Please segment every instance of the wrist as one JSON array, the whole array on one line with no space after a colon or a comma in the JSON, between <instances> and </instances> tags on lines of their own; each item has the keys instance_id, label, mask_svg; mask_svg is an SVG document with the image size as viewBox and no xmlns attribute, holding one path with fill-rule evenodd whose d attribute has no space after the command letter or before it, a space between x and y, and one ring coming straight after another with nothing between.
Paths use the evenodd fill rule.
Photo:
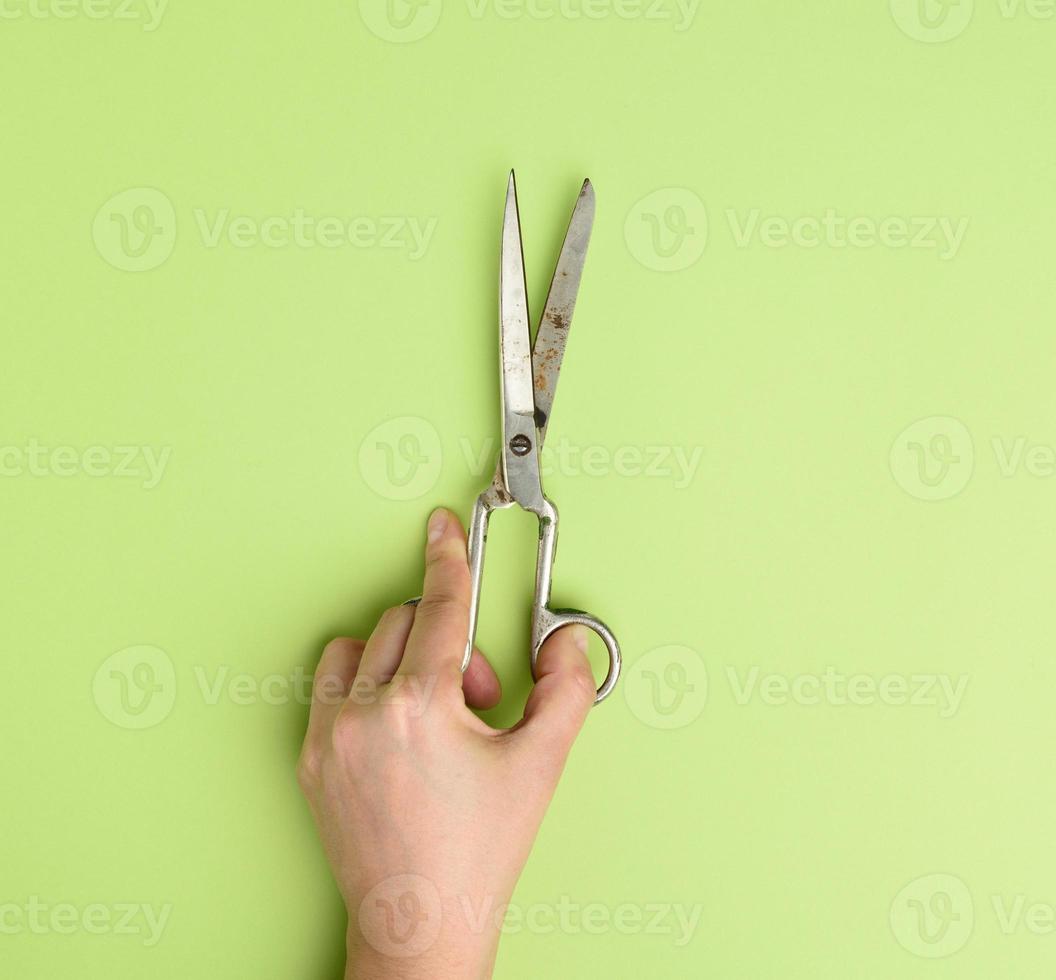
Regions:
<instances>
[{"instance_id":1,"label":"wrist","mask_svg":"<svg viewBox=\"0 0 1056 980\"><path fill-rule=\"evenodd\" d=\"M497 943L460 944L431 949L423 953L410 956L391 955L376 950L358 934L348 937L345 975L345 980L488 980L492 975Z\"/></svg>"},{"instance_id":2,"label":"wrist","mask_svg":"<svg viewBox=\"0 0 1056 980\"><path fill-rule=\"evenodd\" d=\"M454 906L436 906L427 910L407 905L401 907L365 900L360 905L349 907L349 922L346 937L346 961L345 980L488 980L492 975L500 934L489 920L484 928L472 929Z\"/></svg>"}]
</instances>

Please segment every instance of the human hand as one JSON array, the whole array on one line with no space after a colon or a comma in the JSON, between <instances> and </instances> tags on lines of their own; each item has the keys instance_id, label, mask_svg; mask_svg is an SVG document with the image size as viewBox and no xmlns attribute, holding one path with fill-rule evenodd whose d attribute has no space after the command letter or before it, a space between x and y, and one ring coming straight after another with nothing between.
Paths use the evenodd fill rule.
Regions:
<instances>
[{"instance_id":1,"label":"human hand","mask_svg":"<svg viewBox=\"0 0 1056 980\"><path fill-rule=\"evenodd\" d=\"M502 908L508 903L575 739L593 703L596 688L586 656L587 632L581 625L561 629L548 638L537 659L537 679L520 722L509 730L493 729L467 707L492 707L500 698L499 682L483 655L476 649L465 675L460 672L468 628L470 579L464 531L455 514L438 509L429 520L424 587L420 604L386 610L367 642L342 637L327 644L316 674L308 728L298 767L299 782L309 802L349 916L346 977L446 980L490 976L498 944Z\"/></svg>"}]
</instances>

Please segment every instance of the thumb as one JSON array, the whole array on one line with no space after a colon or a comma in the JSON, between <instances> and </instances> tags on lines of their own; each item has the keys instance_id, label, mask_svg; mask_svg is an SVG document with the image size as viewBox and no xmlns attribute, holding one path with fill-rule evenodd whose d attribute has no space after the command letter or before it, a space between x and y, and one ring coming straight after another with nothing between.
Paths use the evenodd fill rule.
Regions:
<instances>
[{"instance_id":1,"label":"thumb","mask_svg":"<svg viewBox=\"0 0 1056 980\"><path fill-rule=\"evenodd\" d=\"M596 688L587 655L588 631L586 627L576 624L559 629L549 636L541 647L536 663L536 682L526 702L519 738L537 745L545 742L557 764L561 767L594 702Z\"/></svg>"}]
</instances>

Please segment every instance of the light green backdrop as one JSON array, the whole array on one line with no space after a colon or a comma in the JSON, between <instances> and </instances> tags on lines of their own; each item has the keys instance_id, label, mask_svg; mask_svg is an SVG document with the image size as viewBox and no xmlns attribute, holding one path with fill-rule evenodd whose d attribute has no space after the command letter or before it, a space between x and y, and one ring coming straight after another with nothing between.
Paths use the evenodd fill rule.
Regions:
<instances>
[{"instance_id":1,"label":"light green backdrop","mask_svg":"<svg viewBox=\"0 0 1056 980\"><path fill-rule=\"evenodd\" d=\"M439 502L467 513L490 468L497 429L495 304L498 233L507 168L518 167L530 291L538 309L581 178L594 180L599 214L553 421L547 488L563 515L554 599L604 616L622 637L628 667L620 691L590 717L514 899L519 914L501 948L498 977L1052 978L1056 889L1051 569L1056 538L1053 225L1056 205L1052 6L1024 0L735 2L648 0L370 0L304 4L123 0L2 0L0 21L3 386L1 401L3 832L0 844L0 974L14 978L334 978L340 973L343 917L292 772L305 719L300 680L333 634L365 635L381 608L418 591L424 516ZM507 683L506 705L488 717L509 723L524 701L533 526L503 514L494 521L481 638Z\"/></svg>"}]
</instances>

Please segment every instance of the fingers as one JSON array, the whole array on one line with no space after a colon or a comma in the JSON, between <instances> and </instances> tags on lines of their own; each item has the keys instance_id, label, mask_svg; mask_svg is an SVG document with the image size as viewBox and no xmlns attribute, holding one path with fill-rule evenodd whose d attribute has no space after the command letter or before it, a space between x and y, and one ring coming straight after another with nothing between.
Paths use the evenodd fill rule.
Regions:
<instances>
[{"instance_id":1,"label":"fingers","mask_svg":"<svg viewBox=\"0 0 1056 980\"><path fill-rule=\"evenodd\" d=\"M363 640L341 637L330 641L324 649L313 679L312 704L310 710L307 738L329 729L347 695L356 675L365 646Z\"/></svg>"},{"instance_id":2,"label":"fingers","mask_svg":"<svg viewBox=\"0 0 1056 980\"><path fill-rule=\"evenodd\" d=\"M457 683L468 636L471 587L465 534L457 517L441 507L430 516L427 533L425 578L422 597L416 609L412 626L399 672L416 675L433 674Z\"/></svg>"},{"instance_id":3,"label":"fingers","mask_svg":"<svg viewBox=\"0 0 1056 980\"><path fill-rule=\"evenodd\" d=\"M587 655L588 630L580 624L558 629L544 642L536 662L537 681L525 705L524 717L515 734L516 740L534 743L533 748L546 747L560 769L594 702L596 688Z\"/></svg>"},{"instance_id":4,"label":"fingers","mask_svg":"<svg viewBox=\"0 0 1056 980\"><path fill-rule=\"evenodd\" d=\"M403 656L405 646L415 618L415 607L405 605L388 609L384 612L366 644L359 667L359 675L371 677L378 685L387 683L397 671Z\"/></svg>"},{"instance_id":5,"label":"fingers","mask_svg":"<svg viewBox=\"0 0 1056 980\"><path fill-rule=\"evenodd\" d=\"M466 701L471 707L482 709L493 708L501 699L501 684L490 663L481 651L474 647L469 665L463 675L463 689Z\"/></svg>"}]
</instances>

